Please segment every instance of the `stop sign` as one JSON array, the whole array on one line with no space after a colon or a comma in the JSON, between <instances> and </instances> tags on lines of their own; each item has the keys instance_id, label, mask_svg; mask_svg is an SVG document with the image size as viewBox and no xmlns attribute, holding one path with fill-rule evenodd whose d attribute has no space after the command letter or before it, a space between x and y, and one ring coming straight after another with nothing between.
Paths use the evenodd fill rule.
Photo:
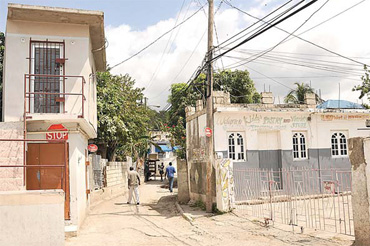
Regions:
<instances>
[{"instance_id":1,"label":"stop sign","mask_svg":"<svg viewBox=\"0 0 370 246\"><path fill-rule=\"evenodd\" d=\"M90 144L89 146L88 144L88 150L91 152L96 152L98 150L98 146L94 144Z\"/></svg>"},{"instance_id":2,"label":"stop sign","mask_svg":"<svg viewBox=\"0 0 370 246\"><path fill-rule=\"evenodd\" d=\"M211 137L212 135L212 129L208 127L205 128L205 133L206 137Z\"/></svg>"}]
</instances>

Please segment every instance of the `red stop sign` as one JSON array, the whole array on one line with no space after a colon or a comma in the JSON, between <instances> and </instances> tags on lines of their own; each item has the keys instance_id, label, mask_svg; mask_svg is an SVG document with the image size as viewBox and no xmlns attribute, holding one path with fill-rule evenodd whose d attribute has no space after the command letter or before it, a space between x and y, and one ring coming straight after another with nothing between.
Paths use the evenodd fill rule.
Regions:
<instances>
[{"instance_id":1,"label":"red stop sign","mask_svg":"<svg viewBox=\"0 0 370 246\"><path fill-rule=\"evenodd\" d=\"M211 137L212 135L212 129L208 127L206 127L205 130L205 134L207 137Z\"/></svg>"},{"instance_id":2,"label":"red stop sign","mask_svg":"<svg viewBox=\"0 0 370 246\"><path fill-rule=\"evenodd\" d=\"M94 144L90 144L89 146L88 144L88 150L91 152L96 152L98 150L98 146Z\"/></svg>"}]
</instances>

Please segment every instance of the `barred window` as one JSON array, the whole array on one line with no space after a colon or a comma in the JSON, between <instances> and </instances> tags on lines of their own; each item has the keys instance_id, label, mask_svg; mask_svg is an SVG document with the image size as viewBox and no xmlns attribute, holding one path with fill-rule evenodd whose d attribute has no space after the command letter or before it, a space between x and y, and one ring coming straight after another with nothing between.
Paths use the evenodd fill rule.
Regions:
<instances>
[{"instance_id":1,"label":"barred window","mask_svg":"<svg viewBox=\"0 0 370 246\"><path fill-rule=\"evenodd\" d=\"M231 133L228 138L228 144L229 154L229 158L233 160L243 160L245 159L244 148L244 143L243 136L239 133Z\"/></svg>"},{"instance_id":2,"label":"barred window","mask_svg":"<svg viewBox=\"0 0 370 246\"><path fill-rule=\"evenodd\" d=\"M332 133L331 142L332 156L347 156L348 153L347 148L347 141L346 136L342 133L334 133L333 135Z\"/></svg>"},{"instance_id":3,"label":"barred window","mask_svg":"<svg viewBox=\"0 0 370 246\"><path fill-rule=\"evenodd\" d=\"M306 139L304 134L302 133L295 133L293 136L293 159L305 159L307 158Z\"/></svg>"}]
</instances>

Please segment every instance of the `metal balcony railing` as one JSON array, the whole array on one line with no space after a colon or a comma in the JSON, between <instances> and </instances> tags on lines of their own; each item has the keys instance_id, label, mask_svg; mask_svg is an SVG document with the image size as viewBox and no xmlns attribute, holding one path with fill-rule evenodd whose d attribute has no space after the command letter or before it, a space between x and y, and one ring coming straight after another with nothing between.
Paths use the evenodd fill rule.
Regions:
<instances>
[{"instance_id":1,"label":"metal balcony railing","mask_svg":"<svg viewBox=\"0 0 370 246\"><path fill-rule=\"evenodd\" d=\"M57 114L61 113L64 114L69 113L78 112L78 118L84 118L84 106L86 99L84 92L84 86L86 82L83 76L60 75L42 74L25 74L24 81L24 110L28 118L33 118L28 114L43 113ZM75 107L79 99L72 99L72 97L81 97L81 107L76 109L67 108L67 105L72 105ZM75 85L81 83L81 87L76 89ZM69 99L72 103L68 104Z\"/></svg>"}]
</instances>

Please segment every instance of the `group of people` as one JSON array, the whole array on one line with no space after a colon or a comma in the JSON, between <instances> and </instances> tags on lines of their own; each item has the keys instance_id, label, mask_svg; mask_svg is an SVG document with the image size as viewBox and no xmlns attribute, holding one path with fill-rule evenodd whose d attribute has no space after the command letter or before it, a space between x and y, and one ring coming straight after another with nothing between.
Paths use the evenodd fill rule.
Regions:
<instances>
[{"instance_id":1,"label":"group of people","mask_svg":"<svg viewBox=\"0 0 370 246\"><path fill-rule=\"evenodd\" d=\"M135 195L137 205L141 204L140 203L139 196L139 188L138 188L141 183L140 177L137 171L135 171L133 167L130 167L128 174L128 184L129 194L127 204L130 204L133 196L133 192ZM166 169L164 174L164 166L163 162L159 165L158 169L161 177L161 181L163 181L163 173L164 175L164 179L168 178L169 182L169 190L172 194L173 190L174 174L176 173L176 169L173 167L171 162L169 162L169 166Z\"/></svg>"}]
</instances>

